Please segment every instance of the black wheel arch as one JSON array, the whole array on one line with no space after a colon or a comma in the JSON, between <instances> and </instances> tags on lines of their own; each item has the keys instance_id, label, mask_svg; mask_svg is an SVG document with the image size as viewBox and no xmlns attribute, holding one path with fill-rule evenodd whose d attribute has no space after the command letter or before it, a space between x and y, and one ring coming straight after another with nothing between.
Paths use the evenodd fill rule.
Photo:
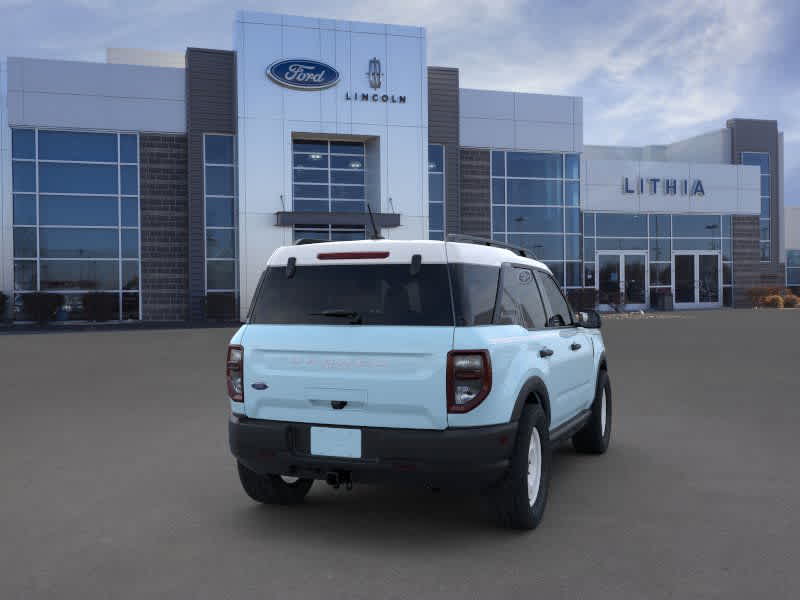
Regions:
<instances>
[{"instance_id":1,"label":"black wheel arch","mask_svg":"<svg viewBox=\"0 0 800 600\"><path fill-rule=\"evenodd\" d=\"M600 356L599 361L599 366L598 370L601 371L608 371L607 359L605 351L603 351Z\"/></svg>"},{"instance_id":2,"label":"black wheel arch","mask_svg":"<svg viewBox=\"0 0 800 600\"><path fill-rule=\"evenodd\" d=\"M511 421L518 421L526 404L532 403L541 405L549 425L551 416L550 407L549 394L546 385L540 377L534 376L527 380L518 394L511 417Z\"/></svg>"}]
</instances>

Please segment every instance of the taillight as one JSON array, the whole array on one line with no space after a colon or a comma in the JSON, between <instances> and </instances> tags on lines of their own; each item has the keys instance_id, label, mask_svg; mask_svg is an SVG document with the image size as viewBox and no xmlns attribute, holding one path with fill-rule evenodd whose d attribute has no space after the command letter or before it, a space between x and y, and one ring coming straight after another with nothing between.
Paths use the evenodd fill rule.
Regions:
<instances>
[{"instance_id":1,"label":"taillight","mask_svg":"<svg viewBox=\"0 0 800 600\"><path fill-rule=\"evenodd\" d=\"M478 406L488 395L491 389L491 364L488 350L460 350L448 352L447 375L447 408L449 413L466 413Z\"/></svg>"},{"instance_id":2,"label":"taillight","mask_svg":"<svg viewBox=\"0 0 800 600\"><path fill-rule=\"evenodd\" d=\"M228 394L231 400L237 402L243 402L243 357L244 351L242 346L238 345L230 345L228 349L226 365L226 375Z\"/></svg>"}]
</instances>

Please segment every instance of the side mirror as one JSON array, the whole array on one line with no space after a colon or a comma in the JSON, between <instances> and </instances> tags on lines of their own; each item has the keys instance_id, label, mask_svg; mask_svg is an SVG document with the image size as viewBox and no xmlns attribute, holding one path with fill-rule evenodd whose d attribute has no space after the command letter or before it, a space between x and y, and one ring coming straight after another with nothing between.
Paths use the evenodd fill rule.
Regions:
<instances>
[{"instance_id":1,"label":"side mirror","mask_svg":"<svg viewBox=\"0 0 800 600\"><path fill-rule=\"evenodd\" d=\"M599 313L594 310L589 310L578 313L578 324L584 328L597 329L601 329L601 318Z\"/></svg>"}]
</instances>

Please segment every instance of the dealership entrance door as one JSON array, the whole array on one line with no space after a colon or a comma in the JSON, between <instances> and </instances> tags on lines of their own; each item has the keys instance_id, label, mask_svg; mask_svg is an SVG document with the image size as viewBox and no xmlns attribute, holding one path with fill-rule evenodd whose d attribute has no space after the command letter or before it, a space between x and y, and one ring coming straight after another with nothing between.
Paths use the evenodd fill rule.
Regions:
<instances>
[{"instance_id":1,"label":"dealership entrance door","mask_svg":"<svg viewBox=\"0 0 800 600\"><path fill-rule=\"evenodd\" d=\"M647 271L648 265L646 252L636 251L617 251L615 252L597 252L596 278L598 293L598 302L600 310L613 310L618 307L627 310L637 310L647 308Z\"/></svg>"},{"instance_id":2,"label":"dealership entrance door","mask_svg":"<svg viewBox=\"0 0 800 600\"><path fill-rule=\"evenodd\" d=\"M716 251L695 251L693 252L675 252L672 256L673 267L672 271L674 300L675 309L708 308L717 308L722 306L720 253Z\"/></svg>"}]
</instances>

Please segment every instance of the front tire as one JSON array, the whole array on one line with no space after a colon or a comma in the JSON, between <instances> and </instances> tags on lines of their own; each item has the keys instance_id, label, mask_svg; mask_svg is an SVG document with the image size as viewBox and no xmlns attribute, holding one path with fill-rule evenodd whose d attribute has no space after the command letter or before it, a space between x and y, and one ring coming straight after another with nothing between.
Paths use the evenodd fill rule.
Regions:
<instances>
[{"instance_id":1,"label":"front tire","mask_svg":"<svg viewBox=\"0 0 800 600\"><path fill-rule=\"evenodd\" d=\"M498 522L505 527L530 530L536 528L543 518L548 495L551 469L551 454L549 440L549 430L546 415L538 404L527 404L521 415L509 473L492 493L492 502Z\"/></svg>"},{"instance_id":2,"label":"front tire","mask_svg":"<svg viewBox=\"0 0 800 600\"><path fill-rule=\"evenodd\" d=\"M313 479L302 479L269 474L262 475L254 472L237 461L239 478L243 488L249 497L258 502L266 504L293 505L302 503L313 483Z\"/></svg>"},{"instance_id":3,"label":"front tire","mask_svg":"<svg viewBox=\"0 0 800 600\"><path fill-rule=\"evenodd\" d=\"M602 454L606 452L610 442L612 418L612 398L610 380L606 371L602 370L599 374L596 389L595 397L591 409L591 415L585 426L571 438L576 451L589 454Z\"/></svg>"}]
</instances>

